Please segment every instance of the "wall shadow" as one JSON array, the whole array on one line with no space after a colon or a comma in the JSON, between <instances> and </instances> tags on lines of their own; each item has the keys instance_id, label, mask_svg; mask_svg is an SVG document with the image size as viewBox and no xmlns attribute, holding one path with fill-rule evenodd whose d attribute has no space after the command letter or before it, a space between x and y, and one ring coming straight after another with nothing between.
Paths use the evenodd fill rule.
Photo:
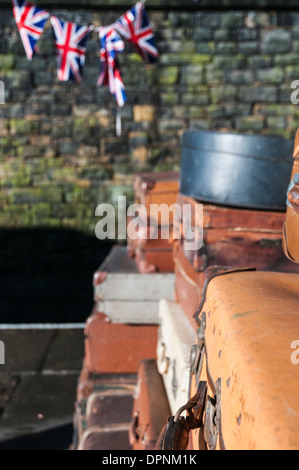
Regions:
<instances>
[{"instance_id":1,"label":"wall shadow","mask_svg":"<svg viewBox=\"0 0 299 470\"><path fill-rule=\"evenodd\" d=\"M93 235L87 235L74 230L41 228L33 229L8 229L0 228L0 323L27 323L36 322L43 323L84 322L92 309L93 303L93 291L92 282L93 274L106 257L113 245L108 241L100 241Z\"/></svg>"}]
</instances>

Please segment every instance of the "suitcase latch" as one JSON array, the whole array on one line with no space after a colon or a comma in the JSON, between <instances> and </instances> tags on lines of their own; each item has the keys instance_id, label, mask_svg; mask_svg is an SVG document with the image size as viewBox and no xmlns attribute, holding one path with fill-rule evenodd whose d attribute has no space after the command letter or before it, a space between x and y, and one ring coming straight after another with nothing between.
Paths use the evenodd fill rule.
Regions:
<instances>
[{"instance_id":1,"label":"suitcase latch","mask_svg":"<svg viewBox=\"0 0 299 470\"><path fill-rule=\"evenodd\" d=\"M190 373L196 376L197 380L200 377L203 363L204 353L204 344L206 324L206 317L205 312L202 312L200 322L200 326L197 330L197 343L191 347L190 358Z\"/></svg>"}]
</instances>

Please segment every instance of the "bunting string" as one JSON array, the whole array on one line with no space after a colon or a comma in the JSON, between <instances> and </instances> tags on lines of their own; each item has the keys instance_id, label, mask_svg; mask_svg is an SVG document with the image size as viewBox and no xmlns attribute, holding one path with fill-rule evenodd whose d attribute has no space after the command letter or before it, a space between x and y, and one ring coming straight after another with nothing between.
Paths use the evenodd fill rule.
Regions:
<instances>
[{"instance_id":1,"label":"bunting string","mask_svg":"<svg viewBox=\"0 0 299 470\"><path fill-rule=\"evenodd\" d=\"M108 86L110 92L114 97L118 106L123 107L126 101L125 87L121 77L121 73L118 61L118 55L124 52L125 48L124 40L130 42L146 63L151 64L158 62L159 54L155 44L154 33L144 6L145 0L141 0L111 25L102 27L86 26L81 26L71 22L64 21L26 0L12 0L14 16L28 60L32 60L33 56L39 52L37 47L38 41L43 32L45 25L49 18L53 29L57 56L57 74L58 80L63 81L73 80L77 83L81 83L87 42L91 32L95 30L99 33L100 51L99 50L100 70L97 86ZM117 115L118 133L120 128L120 111Z\"/></svg>"}]
</instances>

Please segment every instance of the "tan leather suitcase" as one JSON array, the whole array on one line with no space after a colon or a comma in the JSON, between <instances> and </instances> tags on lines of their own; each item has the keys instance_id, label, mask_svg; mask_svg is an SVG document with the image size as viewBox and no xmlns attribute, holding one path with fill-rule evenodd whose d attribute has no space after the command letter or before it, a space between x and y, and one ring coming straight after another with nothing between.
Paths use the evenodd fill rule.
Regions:
<instances>
[{"instance_id":1,"label":"tan leather suitcase","mask_svg":"<svg viewBox=\"0 0 299 470\"><path fill-rule=\"evenodd\" d=\"M156 442L159 436L161 429L167 420L171 412L168 401L162 378L158 371L155 359L145 359L140 362L138 369L138 377L134 395L134 399L132 417L129 435L130 435L130 440L133 450L154 450Z\"/></svg>"},{"instance_id":2,"label":"tan leather suitcase","mask_svg":"<svg viewBox=\"0 0 299 470\"><path fill-rule=\"evenodd\" d=\"M299 268L284 256L282 244L282 236L285 213L228 208L203 204L203 247L199 250L185 250L184 245L184 237L173 241L173 254L175 265L175 298L182 306L187 315L192 318L197 307L200 294L203 287L204 278L203 273L209 266L230 266L237 268L250 267L265 271L295 272L299 274ZM192 230L202 230L201 226L197 226L193 217L195 205L200 203L190 198L179 195L178 200L179 205L187 204L191 205L191 224Z\"/></svg>"},{"instance_id":3,"label":"tan leather suitcase","mask_svg":"<svg viewBox=\"0 0 299 470\"><path fill-rule=\"evenodd\" d=\"M208 385L204 417L202 427L191 432L190 448L225 449L230 450L294 450L299 448L299 384L296 366L291 361L291 342L299 336L299 289L298 274L284 273L244 271L218 275L210 280L202 301L202 308L198 316L199 326L197 343L192 352L193 361L191 365L192 377L190 396L194 395L200 382L205 381Z\"/></svg>"}]
</instances>

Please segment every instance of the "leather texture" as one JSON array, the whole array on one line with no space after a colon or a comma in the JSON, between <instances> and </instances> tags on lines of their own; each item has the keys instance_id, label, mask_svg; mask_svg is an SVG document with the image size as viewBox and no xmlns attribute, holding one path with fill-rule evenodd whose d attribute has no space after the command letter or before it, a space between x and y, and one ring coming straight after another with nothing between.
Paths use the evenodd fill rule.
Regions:
<instances>
[{"instance_id":1,"label":"leather texture","mask_svg":"<svg viewBox=\"0 0 299 470\"><path fill-rule=\"evenodd\" d=\"M291 176L292 168L293 141L278 137L256 136L213 131L197 130L190 129L183 134L182 143L180 185L180 193L202 201L229 206L285 211L285 197Z\"/></svg>"},{"instance_id":2,"label":"leather texture","mask_svg":"<svg viewBox=\"0 0 299 470\"><path fill-rule=\"evenodd\" d=\"M130 440L133 450L153 450L155 446L161 430L171 413L167 397L162 378L158 371L155 359L144 359L139 363L138 370L138 377L134 395L134 400L131 424L129 434Z\"/></svg>"},{"instance_id":3,"label":"leather texture","mask_svg":"<svg viewBox=\"0 0 299 470\"><path fill-rule=\"evenodd\" d=\"M221 378L221 433L226 450L294 450L299 448L299 386L297 366L291 360L292 353L291 342L299 338L299 312L298 307L299 291L298 274L245 271L215 277L209 282L202 306L201 317L206 312L206 318L204 334L206 355L208 368L203 367L200 378L193 376L191 396L199 380L216 381ZM193 432L192 440L194 449L197 449L198 436ZM205 377L208 370L210 377Z\"/></svg>"}]
</instances>

